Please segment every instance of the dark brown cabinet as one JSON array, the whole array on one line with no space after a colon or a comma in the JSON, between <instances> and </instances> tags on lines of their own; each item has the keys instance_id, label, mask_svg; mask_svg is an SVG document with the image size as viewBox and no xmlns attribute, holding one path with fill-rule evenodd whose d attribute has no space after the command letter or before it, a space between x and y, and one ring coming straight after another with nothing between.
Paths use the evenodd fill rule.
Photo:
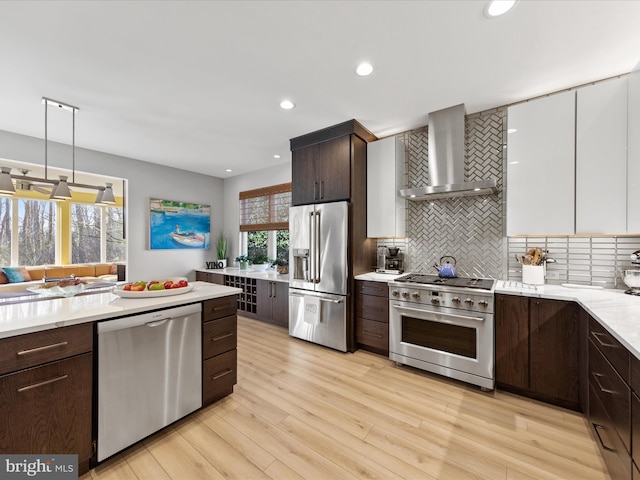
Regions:
<instances>
[{"instance_id":1,"label":"dark brown cabinet","mask_svg":"<svg viewBox=\"0 0 640 480\"><path fill-rule=\"evenodd\" d=\"M495 319L496 323L495 354L496 365L495 370L496 383L499 387L528 389L529 383L529 318L528 314L529 302L528 297L504 295L496 295L496 312Z\"/></svg>"},{"instance_id":2,"label":"dark brown cabinet","mask_svg":"<svg viewBox=\"0 0 640 480\"><path fill-rule=\"evenodd\" d=\"M220 285L224 285L224 274L219 273L196 271L196 281L203 281Z\"/></svg>"},{"instance_id":3,"label":"dark brown cabinet","mask_svg":"<svg viewBox=\"0 0 640 480\"><path fill-rule=\"evenodd\" d=\"M0 340L0 441L0 452L8 454L22 453L43 454L78 454L79 475L88 471L92 452L92 423L93 323L59 328Z\"/></svg>"},{"instance_id":4,"label":"dark brown cabinet","mask_svg":"<svg viewBox=\"0 0 640 480\"><path fill-rule=\"evenodd\" d=\"M261 320L281 326L288 327L288 319L289 315L288 308L288 284L284 282L261 280L257 280L257 303L256 316Z\"/></svg>"},{"instance_id":5,"label":"dark brown cabinet","mask_svg":"<svg viewBox=\"0 0 640 480\"><path fill-rule=\"evenodd\" d=\"M233 392L233 387L237 382L237 301L236 296L230 296L203 301L202 325L203 384L203 406L210 404Z\"/></svg>"},{"instance_id":6,"label":"dark brown cabinet","mask_svg":"<svg viewBox=\"0 0 640 480\"><path fill-rule=\"evenodd\" d=\"M292 205L298 205L329 202L350 199L351 136L345 136L316 144L293 151L292 156Z\"/></svg>"},{"instance_id":7,"label":"dark brown cabinet","mask_svg":"<svg viewBox=\"0 0 640 480\"><path fill-rule=\"evenodd\" d=\"M616 479L631 479L633 475L633 451L639 448L634 443L633 438L638 436L640 420L633 415L638 415L638 399L631 387L634 383L633 379L637 366L637 361L624 346L593 318L589 318L588 337L589 366L588 370L589 396L589 405L588 416L601 451L611 476Z\"/></svg>"},{"instance_id":8,"label":"dark brown cabinet","mask_svg":"<svg viewBox=\"0 0 640 480\"><path fill-rule=\"evenodd\" d=\"M389 321L388 288L386 283L356 280L355 323L355 334L357 347L386 356L389 354Z\"/></svg>"},{"instance_id":9,"label":"dark brown cabinet","mask_svg":"<svg viewBox=\"0 0 640 480\"><path fill-rule=\"evenodd\" d=\"M573 302L501 295L496 295L496 380L498 387L551 403L576 410L580 410L578 339L580 320L577 314L577 307Z\"/></svg>"}]
</instances>

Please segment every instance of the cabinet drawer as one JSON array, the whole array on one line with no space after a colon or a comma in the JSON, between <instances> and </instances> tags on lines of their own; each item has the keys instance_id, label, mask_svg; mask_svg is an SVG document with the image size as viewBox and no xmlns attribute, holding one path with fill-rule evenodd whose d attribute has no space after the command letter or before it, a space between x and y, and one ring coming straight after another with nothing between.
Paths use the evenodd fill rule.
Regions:
<instances>
[{"instance_id":1,"label":"cabinet drawer","mask_svg":"<svg viewBox=\"0 0 640 480\"><path fill-rule=\"evenodd\" d=\"M0 452L6 454L18 452L28 454L77 454L81 468L86 468L91 454L92 390L92 353L79 356L24 370L0 377Z\"/></svg>"},{"instance_id":2,"label":"cabinet drawer","mask_svg":"<svg viewBox=\"0 0 640 480\"><path fill-rule=\"evenodd\" d=\"M237 382L237 350L230 351L204 361L203 364L203 406L211 403L233 392L233 387Z\"/></svg>"},{"instance_id":3,"label":"cabinet drawer","mask_svg":"<svg viewBox=\"0 0 640 480\"><path fill-rule=\"evenodd\" d=\"M207 322L203 326L203 358L206 359L236 348L237 344L237 315L226 317Z\"/></svg>"},{"instance_id":4,"label":"cabinet drawer","mask_svg":"<svg viewBox=\"0 0 640 480\"><path fill-rule=\"evenodd\" d=\"M207 300L203 302L203 322L219 318L235 315L237 311L237 297L236 295Z\"/></svg>"},{"instance_id":5,"label":"cabinet drawer","mask_svg":"<svg viewBox=\"0 0 640 480\"><path fill-rule=\"evenodd\" d=\"M592 382L589 389L589 419L602 455L612 479L627 479L631 478L631 459L615 430L613 424L606 411L593 386Z\"/></svg>"},{"instance_id":6,"label":"cabinet drawer","mask_svg":"<svg viewBox=\"0 0 640 480\"><path fill-rule=\"evenodd\" d=\"M600 350L626 383L630 385L630 356L628 350L594 319L590 317L589 330L589 337Z\"/></svg>"},{"instance_id":7,"label":"cabinet drawer","mask_svg":"<svg viewBox=\"0 0 640 480\"><path fill-rule=\"evenodd\" d=\"M640 394L640 360L630 353L630 370L631 380L630 385L633 391Z\"/></svg>"},{"instance_id":8,"label":"cabinet drawer","mask_svg":"<svg viewBox=\"0 0 640 480\"><path fill-rule=\"evenodd\" d=\"M356 341L360 344L367 345L388 352L389 346L389 328L388 323L379 322L361 318L356 318Z\"/></svg>"},{"instance_id":9,"label":"cabinet drawer","mask_svg":"<svg viewBox=\"0 0 640 480\"><path fill-rule=\"evenodd\" d=\"M0 340L0 374L7 373L75 355L92 351L93 343L93 323L84 323L84 324L52 329L39 332L21 335Z\"/></svg>"},{"instance_id":10,"label":"cabinet drawer","mask_svg":"<svg viewBox=\"0 0 640 480\"><path fill-rule=\"evenodd\" d=\"M373 295L371 296L385 297L388 301L389 288L387 283L371 281L358 280L356 283L356 290L358 294Z\"/></svg>"},{"instance_id":11,"label":"cabinet drawer","mask_svg":"<svg viewBox=\"0 0 640 480\"><path fill-rule=\"evenodd\" d=\"M389 323L389 303L387 298L359 294L356 297L356 309L355 313L356 317L360 317L381 322Z\"/></svg>"},{"instance_id":12,"label":"cabinet drawer","mask_svg":"<svg viewBox=\"0 0 640 480\"><path fill-rule=\"evenodd\" d=\"M622 440L625 448L629 453L631 444L630 439L631 434L630 429L631 416L630 389L591 341L589 347L589 381L595 393L606 408L607 413L612 422L613 426Z\"/></svg>"}]
</instances>

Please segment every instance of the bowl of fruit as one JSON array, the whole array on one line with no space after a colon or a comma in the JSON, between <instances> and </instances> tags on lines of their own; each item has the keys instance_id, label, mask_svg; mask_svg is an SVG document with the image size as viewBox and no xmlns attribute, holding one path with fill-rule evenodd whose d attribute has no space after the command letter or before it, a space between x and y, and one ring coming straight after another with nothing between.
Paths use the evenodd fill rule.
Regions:
<instances>
[{"instance_id":1,"label":"bowl of fruit","mask_svg":"<svg viewBox=\"0 0 640 480\"><path fill-rule=\"evenodd\" d=\"M176 277L167 279L129 282L117 287L112 293L124 298L140 298L151 297L168 296L182 294L189 292L194 288L195 284L190 284L185 277Z\"/></svg>"}]
</instances>

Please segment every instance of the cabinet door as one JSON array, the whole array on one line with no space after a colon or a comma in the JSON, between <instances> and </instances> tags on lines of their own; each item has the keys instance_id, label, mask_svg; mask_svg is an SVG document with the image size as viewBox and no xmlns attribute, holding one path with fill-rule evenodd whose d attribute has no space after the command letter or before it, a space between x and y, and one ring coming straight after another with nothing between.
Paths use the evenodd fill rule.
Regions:
<instances>
[{"instance_id":1,"label":"cabinet door","mask_svg":"<svg viewBox=\"0 0 640 480\"><path fill-rule=\"evenodd\" d=\"M401 139L394 137L388 137L367 145L367 237L373 238L386 237L405 237L405 231L406 201L398 195L398 190L403 189L404 177L405 150Z\"/></svg>"},{"instance_id":2,"label":"cabinet door","mask_svg":"<svg viewBox=\"0 0 640 480\"><path fill-rule=\"evenodd\" d=\"M626 233L627 207L627 194L626 190L627 176L627 78L620 78L577 89L576 126L576 233L601 234Z\"/></svg>"},{"instance_id":3,"label":"cabinet door","mask_svg":"<svg viewBox=\"0 0 640 480\"><path fill-rule=\"evenodd\" d=\"M316 180L316 169L315 167L318 145L313 145L292 152L292 205L302 205L315 203L318 193L318 186Z\"/></svg>"},{"instance_id":4,"label":"cabinet door","mask_svg":"<svg viewBox=\"0 0 640 480\"><path fill-rule=\"evenodd\" d=\"M529 328L528 307L529 301L527 297L504 295L496 295L496 338L495 342L496 364L496 382L502 386L513 387L520 389L527 389L529 385Z\"/></svg>"},{"instance_id":5,"label":"cabinet door","mask_svg":"<svg viewBox=\"0 0 640 480\"><path fill-rule=\"evenodd\" d=\"M573 408L579 408L578 365L578 321L575 303L553 300L531 299L530 304L530 389L549 401Z\"/></svg>"},{"instance_id":6,"label":"cabinet door","mask_svg":"<svg viewBox=\"0 0 640 480\"><path fill-rule=\"evenodd\" d=\"M508 109L508 135L507 154L508 158L507 173L507 235L546 235L573 234L575 229L574 223L575 191L575 92L566 92L513 106Z\"/></svg>"},{"instance_id":7,"label":"cabinet door","mask_svg":"<svg viewBox=\"0 0 640 480\"><path fill-rule=\"evenodd\" d=\"M272 299L272 317L273 323L281 326L288 327L289 322L288 315L289 317L288 300L288 284L283 282L271 282L273 294Z\"/></svg>"},{"instance_id":8,"label":"cabinet door","mask_svg":"<svg viewBox=\"0 0 640 480\"><path fill-rule=\"evenodd\" d=\"M7 454L23 453L36 454L78 454L78 458L80 470L87 470L92 451L92 371L93 365L91 352L67 359L28 369L0 377L0 452Z\"/></svg>"},{"instance_id":9,"label":"cabinet door","mask_svg":"<svg viewBox=\"0 0 640 480\"><path fill-rule=\"evenodd\" d=\"M256 282L257 297L256 304L256 310L255 312L258 317L265 319L271 319L272 315L272 286L270 281L258 279Z\"/></svg>"},{"instance_id":10,"label":"cabinet door","mask_svg":"<svg viewBox=\"0 0 640 480\"><path fill-rule=\"evenodd\" d=\"M627 149L628 174L627 179L627 214L628 218L627 223L627 232L636 234L640 232L640 208L636 208L640 203L640 88L640 62L631 73L628 78L628 111L627 138L628 142Z\"/></svg>"},{"instance_id":11,"label":"cabinet door","mask_svg":"<svg viewBox=\"0 0 640 480\"><path fill-rule=\"evenodd\" d=\"M344 136L339 138L321 143L317 145L316 180L318 183L318 201L319 203L350 199L350 187L351 177L350 173L351 161L351 136Z\"/></svg>"}]
</instances>

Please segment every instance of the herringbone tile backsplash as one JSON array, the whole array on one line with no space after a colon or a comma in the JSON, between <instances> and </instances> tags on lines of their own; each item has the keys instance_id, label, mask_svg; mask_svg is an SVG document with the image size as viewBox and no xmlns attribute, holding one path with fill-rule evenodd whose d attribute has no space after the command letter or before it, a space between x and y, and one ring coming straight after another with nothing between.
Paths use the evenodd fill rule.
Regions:
<instances>
[{"instance_id":1,"label":"herringbone tile backsplash","mask_svg":"<svg viewBox=\"0 0 640 480\"><path fill-rule=\"evenodd\" d=\"M640 248L640 237L590 237L506 238L505 233L506 214L505 210L506 146L506 107L466 116L465 180L470 181L496 178L499 192L494 195L488 195L414 202L407 201L407 239L379 240L378 245L398 245L405 253L405 271L437 273L433 266L446 254L456 258L458 275L521 281L521 269L515 258L534 245L549 249L549 256L555 259L557 263L547 266L552 278L547 278L547 283L579 283L624 288L621 278L623 269L630 268L629 254ZM428 132L426 127L399 134L406 147L406 173L405 184L407 188L429 185L428 158Z\"/></svg>"}]
</instances>

